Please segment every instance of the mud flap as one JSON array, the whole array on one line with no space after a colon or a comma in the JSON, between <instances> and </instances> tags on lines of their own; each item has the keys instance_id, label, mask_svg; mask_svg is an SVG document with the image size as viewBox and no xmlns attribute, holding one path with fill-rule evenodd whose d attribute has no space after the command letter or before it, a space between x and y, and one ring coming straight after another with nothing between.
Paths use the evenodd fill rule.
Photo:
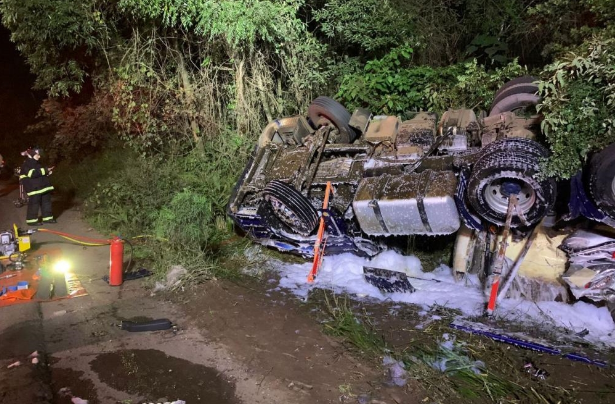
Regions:
<instances>
[{"instance_id":1,"label":"mud flap","mask_svg":"<svg viewBox=\"0 0 615 404\"><path fill-rule=\"evenodd\" d=\"M380 290L385 293L392 293L396 292L407 293L412 293L416 290L410 283L406 274L402 272L372 267L363 266L364 277L366 281Z\"/></svg>"}]
</instances>

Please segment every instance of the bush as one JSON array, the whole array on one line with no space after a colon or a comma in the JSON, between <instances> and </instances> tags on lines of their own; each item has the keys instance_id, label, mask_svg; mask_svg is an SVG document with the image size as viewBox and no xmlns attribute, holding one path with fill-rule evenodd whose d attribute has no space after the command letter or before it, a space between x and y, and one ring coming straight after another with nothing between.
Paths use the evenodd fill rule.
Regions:
<instances>
[{"instance_id":1,"label":"bush","mask_svg":"<svg viewBox=\"0 0 615 404\"><path fill-rule=\"evenodd\" d=\"M188 189L184 190L176 194L170 202L159 211L155 226L155 234L159 237L171 240L173 244L179 245L181 247L195 247L204 248L209 240L213 239L217 233L211 224L214 218L211 200L204 196Z\"/></svg>"},{"instance_id":2,"label":"bush","mask_svg":"<svg viewBox=\"0 0 615 404\"><path fill-rule=\"evenodd\" d=\"M130 236L153 233L162 238L167 238L173 248L203 248L229 235L231 227L226 224L225 211L231 190L247 159L247 148L242 137L229 135L219 137L205 143L204 154L196 149L182 157L176 156L162 160L145 158L133 154L117 167L110 167L114 174L100 179L86 201L86 214L96 227L103 231Z\"/></svg>"},{"instance_id":3,"label":"bush","mask_svg":"<svg viewBox=\"0 0 615 404\"><path fill-rule=\"evenodd\" d=\"M526 73L516 60L501 68L488 70L474 60L468 62L440 68L425 66L412 66L411 61L412 49L404 46L394 49L382 58L368 62L361 72L346 75L343 79L337 97L350 109L357 107L365 107L377 113L396 114L402 115L408 111L429 110L441 113L449 108L476 108L489 109L494 93L505 82Z\"/></svg>"},{"instance_id":4,"label":"bush","mask_svg":"<svg viewBox=\"0 0 615 404\"><path fill-rule=\"evenodd\" d=\"M428 85L427 90L429 94L429 109L440 112L450 108L456 109L460 108L481 109L486 111L490 109L494 94L505 82L528 73L526 69L518 64L517 59L499 68L489 70L483 65L477 63L476 59L467 62L446 68L439 69L444 79Z\"/></svg>"},{"instance_id":5,"label":"bush","mask_svg":"<svg viewBox=\"0 0 615 404\"><path fill-rule=\"evenodd\" d=\"M171 161L160 163L137 157L122 164L113 175L97 183L92 194L86 201L86 213L98 229L105 232L119 233L123 235L137 235L150 232L160 209L172 200L173 194L179 183L179 177Z\"/></svg>"},{"instance_id":6,"label":"bush","mask_svg":"<svg viewBox=\"0 0 615 404\"><path fill-rule=\"evenodd\" d=\"M590 154L615 141L614 121L615 109L615 39L606 40L595 38L579 49L576 55L572 53L545 68L543 73L545 80L540 83L540 90L543 101L537 108L545 116L541 127L551 148L552 154L544 169L545 175L561 178L570 178L582 167Z\"/></svg>"}]
</instances>

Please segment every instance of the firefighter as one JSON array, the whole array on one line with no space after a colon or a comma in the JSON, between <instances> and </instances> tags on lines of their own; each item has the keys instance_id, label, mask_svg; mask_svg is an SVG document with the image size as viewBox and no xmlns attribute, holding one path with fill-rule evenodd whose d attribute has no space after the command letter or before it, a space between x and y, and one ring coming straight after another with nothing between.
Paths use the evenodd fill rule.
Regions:
<instances>
[{"instance_id":1,"label":"firefighter","mask_svg":"<svg viewBox=\"0 0 615 404\"><path fill-rule=\"evenodd\" d=\"M24 189L29 198L28 203L26 219L26 223L31 226L37 226L48 223L57 223L52 214L51 192L54 188L51 184L48 177L51 173L51 170L42 166L39 161L42 152L40 148L31 148L22 153L26 158L20 170L20 179L23 183ZM39 219L39 207L42 214L42 223Z\"/></svg>"}]
</instances>

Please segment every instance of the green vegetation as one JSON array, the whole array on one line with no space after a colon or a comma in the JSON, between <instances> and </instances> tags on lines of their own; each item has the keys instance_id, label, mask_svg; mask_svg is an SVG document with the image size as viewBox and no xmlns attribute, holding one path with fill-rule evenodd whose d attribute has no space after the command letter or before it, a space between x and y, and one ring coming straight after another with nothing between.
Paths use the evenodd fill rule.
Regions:
<instances>
[{"instance_id":1,"label":"green vegetation","mask_svg":"<svg viewBox=\"0 0 615 404\"><path fill-rule=\"evenodd\" d=\"M225 203L262 126L275 118L305 111L311 100L319 95L333 95L350 108L367 107L374 112L399 114L426 109L441 112L449 108L465 107L488 110L495 91L510 78L531 73L541 80L543 128L554 156L546 163L547 173L564 178L573 175L592 152L615 140L613 124L615 12L609 0L506 0L498 2L464 1L280 0L135 0L74 2L66 0L6 0L0 3L1 22L11 31L13 40L36 76L36 87L48 91L36 124L29 129L49 144L43 144L52 160L62 161L55 180L66 190L85 200L87 219L101 231L168 240L162 246L142 248L146 251L170 251L163 257L185 261L215 263L230 244L231 228L225 217Z\"/></svg>"},{"instance_id":2,"label":"green vegetation","mask_svg":"<svg viewBox=\"0 0 615 404\"><path fill-rule=\"evenodd\" d=\"M324 324L325 332L340 338L345 342L359 350L359 354L371 357L376 356L383 351L386 345L383 339L374 332L374 327L366 315L359 318L352 313L351 303L347 297L341 298L333 294L330 296L325 293L324 296L329 317L329 321Z\"/></svg>"},{"instance_id":3,"label":"green vegetation","mask_svg":"<svg viewBox=\"0 0 615 404\"><path fill-rule=\"evenodd\" d=\"M87 220L99 231L131 239L135 258L162 277L175 264L188 269L185 281L194 283L218 277L232 277L254 257L246 257L247 242L235 236L225 213L227 200L263 125L277 117L303 112L317 95L332 95L349 108L366 107L375 113L404 114L414 111L465 107L488 111L495 91L508 80L528 73L540 79L542 126L553 157L545 162L546 174L562 178L573 176L593 152L615 141L615 8L611 0L507 0L487 2L480 0L144 0L1 0L0 17L36 78L35 88L48 92L37 121L29 130L58 164L53 181L62 192L82 200ZM368 357L380 359L385 354L403 362L413 378L424 382L430 395L441 401L469 398L474 402L574 402L568 392L519 377L519 363L513 363L504 348L489 344L438 344L444 333L451 333L447 326L431 324L419 338L393 345L364 310L355 310L352 301L326 296L326 330ZM409 251L428 250L431 260L424 259L424 267L433 268L450 253L449 240L430 249L414 238ZM476 367L476 360L484 360L485 367Z\"/></svg>"},{"instance_id":4,"label":"green vegetation","mask_svg":"<svg viewBox=\"0 0 615 404\"><path fill-rule=\"evenodd\" d=\"M428 326L422 329L414 329L413 337L400 337L400 329L384 330L377 328L377 313L368 314L363 302L353 302L350 297L329 296L329 292L321 292L325 294L320 300L320 294L311 295L312 302L323 306L325 315L323 322L325 332L338 337L356 354L381 363L385 355L402 362L407 372L407 380L419 380L426 387L426 392L434 402L458 402L465 399L480 403L496 402L503 403L535 402L548 403L568 402L573 403L580 402L569 391L531 378L519 370L522 365L518 359L518 353L511 353L508 346L453 330L447 326L459 314L442 308L433 309L441 319L429 322ZM414 327L416 320L422 318L416 313L412 313L410 321L404 320L403 331ZM396 317L407 318L401 312Z\"/></svg>"},{"instance_id":5,"label":"green vegetation","mask_svg":"<svg viewBox=\"0 0 615 404\"><path fill-rule=\"evenodd\" d=\"M83 189L88 182L84 176L93 174L84 168L74 173L60 173L59 178L70 176L72 185L75 174L83 195L86 216L95 228L106 233L119 234L127 238L146 236L140 240L138 252L149 260L153 268L162 275L173 265L183 265L194 279L206 278L218 275L226 269L215 266L218 259L234 252L219 248L221 241L231 238L233 228L225 213L228 197L236 179L229 175L246 157L247 152L242 142L230 136L213 139L204 143L205 156L195 150L185 156L165 160L141 158L134 150L109 149L96 161L92 161L92 166L111 168L98 174L96 183L90 185L88 190ZM122 170L113 170L121 164Z\"/></svg>"},{"instance_id":6,"label":"green vegetation","mask_svg":"<svg viewBox=\"0 0 615 404\"><path fill-rule=\"evenodd\" d=\"M361 72L344 75L337 96L349 108L361 106L389 114L402 114L412 111L428 110L442 113L449 108L477 108L488 110L494 93L506 81L527 73L515 60L503 67L489 70L483 65L478 65L476 59L443 68L435 68L427 66L415 66L412 61L413 48L399 47L392 50L382 58L367 62Z\"/></svg>"},{"instance_id":7,"label":"green vegetation","mask_svg":"<svg viewBox=\"0 0 615 404\"><path fill-rule=\"evenodd\" d=\"M542 127L554 153L547 166L546 174L566 178L574 175L592 152L600 149L615 141L614 121L615 111L615 39L602 40L596 38L589 41L580 48L578 53L571 53L557 62L548 66L544 70L548 77L541 85L541 93L544 99L541 110L545 117Z\"/></svg>"}]
</instances>

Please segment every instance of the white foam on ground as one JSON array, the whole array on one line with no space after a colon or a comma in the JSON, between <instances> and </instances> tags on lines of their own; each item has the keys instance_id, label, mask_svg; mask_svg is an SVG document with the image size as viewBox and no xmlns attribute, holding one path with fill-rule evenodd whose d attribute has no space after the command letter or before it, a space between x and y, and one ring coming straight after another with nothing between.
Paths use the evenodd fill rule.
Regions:
<instances>
[{"instance_id":1,"label":"white foam on ground","mask_svg":"<svg viewBox=\"0 0 615 404\"><path fill-rule=\"evenodd\" d=\"M313 263L283 265L279 268L280 276L280 286L290 290L299 297L306 298L311 288L319 288L352 294L358 297L370 297L376 299L415 304L426 307L437 305L460 310L464 316L479 316L483 314L487 299L477 276L468 275L464 281L456 282L449 267L442 265L432 272L423 273L419 258L412 256L403 256L392 251L386 251L370 259L361 258L351 254L344 254L325 257L319 272L313 284L308 284L307 277ZM497 309L497 315L502 318L517 321L538 324L550 323L554 326L565 328L573 333L581 332L586 329L590 332L584 338L590 343L603 343L608 346L615 347L615 324L607 309L582 302L571 304L555 302L533 302L517 299L503 299ZM414 293L382 293L379 289L365 281L363 274L363 266L368 266L404 272L409 276L423 279L409 278L410 283L417 289Z\"/></svg>"}]
</instances>

